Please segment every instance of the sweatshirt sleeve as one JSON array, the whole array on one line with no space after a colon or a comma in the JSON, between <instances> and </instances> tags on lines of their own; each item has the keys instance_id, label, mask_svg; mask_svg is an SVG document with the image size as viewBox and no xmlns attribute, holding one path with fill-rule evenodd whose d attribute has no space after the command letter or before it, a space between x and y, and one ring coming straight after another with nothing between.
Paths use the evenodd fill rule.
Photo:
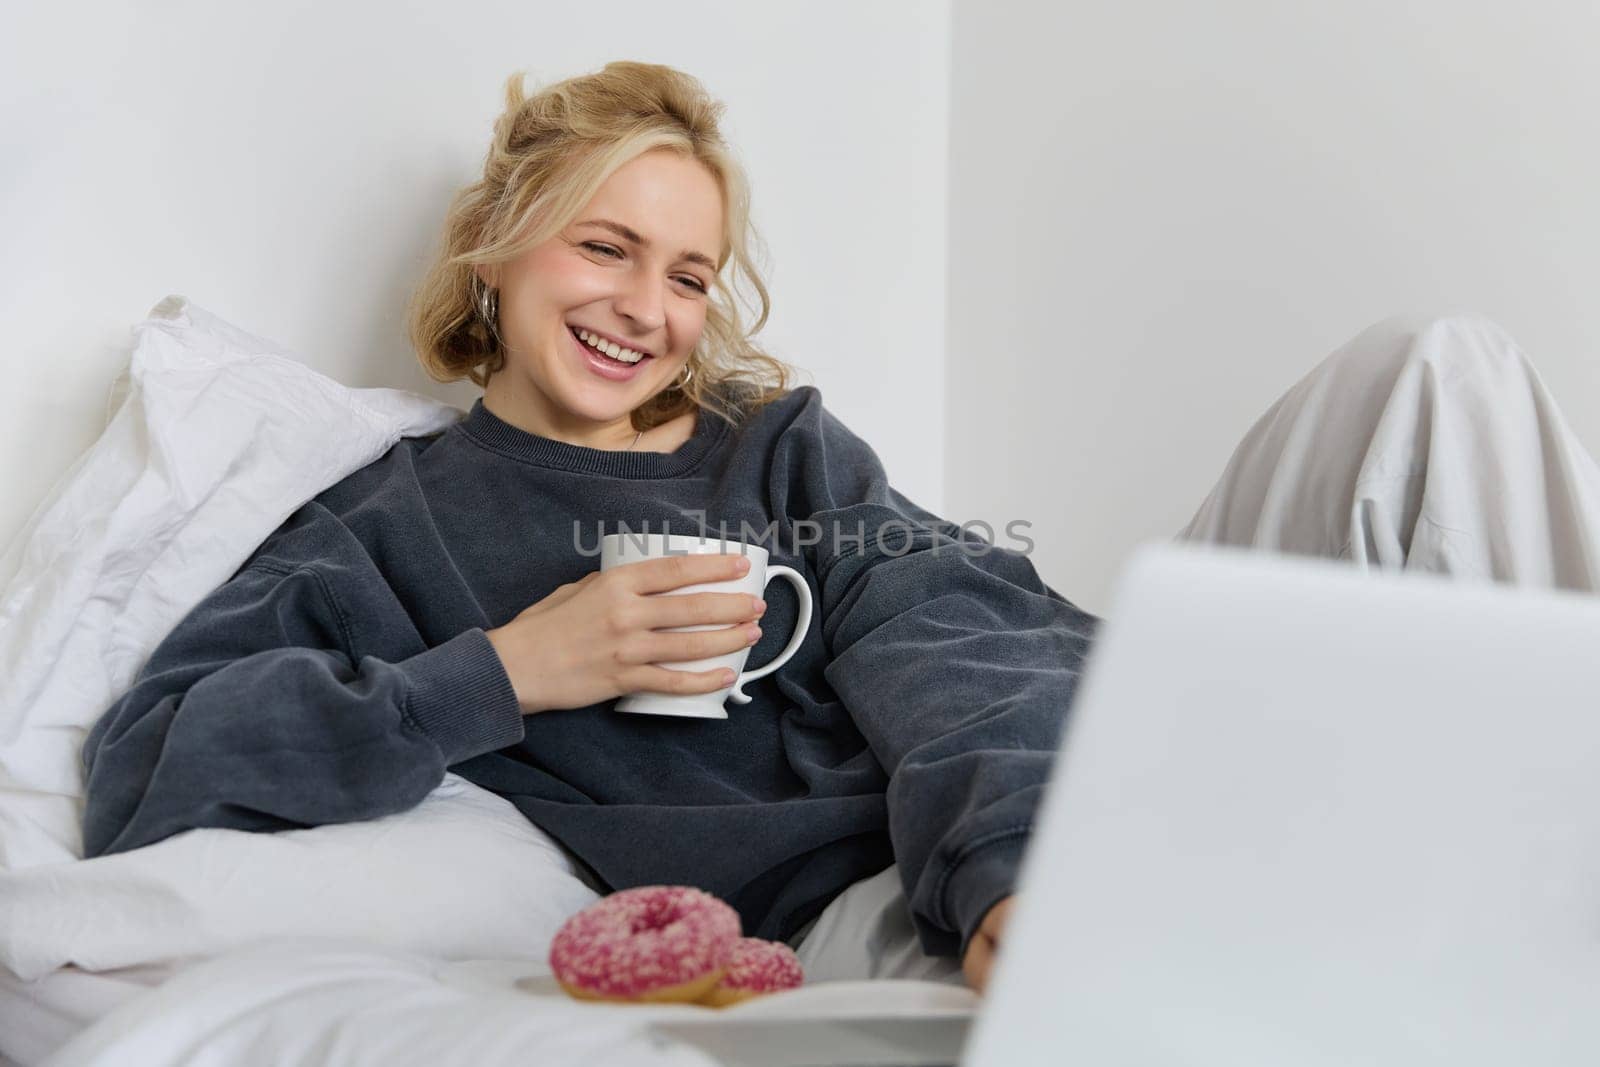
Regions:
<instances>
[{"instance_id":1,"label":"sweatshirt sleeve","mask_svg":"<svg viewBox=\"0 0 1600 1067\"><path fill-rule=\"evenodd\" d=\"M819 587L822 634L830 657L824 673L888 774L887 801L891 841L921 945L929 955L962 955L987 909L1015 890L1018 870L1099 620L1047 586L1022 550L999 545L917 506L889 484L877 454L817 402L806 440L815 451L803 466L813 559Z\"/></svg>"},{"instance_id":2,"label":"sweatshirt sleeve","mask_svg":"<svg viewBox=\"0 0 1600 1067\"><path fill-rule=\"evenodd\" d=\"M351 656L328 574L350 573L347 567L256 559L200 602L160 643L132 685L91 728L81 753L87 781L83 829L85 857L130 850L198 826L270 831L368 819L413 808L441 782L449 765L520 741L525 733L520 708L498 655L482 629L471 628L431 648L392 660Z\"/></svg>"}]
</instances>

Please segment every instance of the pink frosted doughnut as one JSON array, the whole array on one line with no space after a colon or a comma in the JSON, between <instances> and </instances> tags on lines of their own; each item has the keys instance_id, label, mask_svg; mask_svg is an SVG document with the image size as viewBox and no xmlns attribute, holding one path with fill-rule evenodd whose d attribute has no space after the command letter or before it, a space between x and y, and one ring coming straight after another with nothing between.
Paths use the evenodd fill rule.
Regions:
<instances>
[{"instance_id":1,"label":"pink frosted doughnut","mask_svg":"<svg viewBox=\"0 0 1600 1067\"><path fill-rule=\"evenodd\" d=\"M795 952L785 943L745 937L737 942L726 972L718 983L699 1002L720 1007L756 996L798 987L803 983L803 970Z\"/></svg>"},{"instance_id":2,"label":"pink frosted doughnut","mask_svg":"<svg viewBox=\"0 0 1600 1067\"><path fill-rule=\"evenodd\" d=\"M550 944L549 964L557 981L570 995L582 999L618 1001L694 1001L717 984L727 966L741 932L741 919L734 909L711 894L688 886L645 886L614 892L567 919Z\"/></svg>"}]
</instances>

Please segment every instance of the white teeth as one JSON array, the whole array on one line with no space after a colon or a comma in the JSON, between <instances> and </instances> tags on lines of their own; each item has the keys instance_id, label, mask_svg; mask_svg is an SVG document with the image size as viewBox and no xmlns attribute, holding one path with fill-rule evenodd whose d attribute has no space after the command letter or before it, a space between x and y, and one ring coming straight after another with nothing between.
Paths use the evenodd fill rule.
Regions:
<instances>
[{"instance_id":1,"label":"white teeth","mask_svg":"<svg viewBox=\"0 0 1600 1067\"><path fill-rule=\"evenodd\" d=\"M577 333L586 344L604 353L614 359L634 364L643 358L642 354L634 350L604 340L586 330L578 329Z\"/></svg>"}]
</instances>

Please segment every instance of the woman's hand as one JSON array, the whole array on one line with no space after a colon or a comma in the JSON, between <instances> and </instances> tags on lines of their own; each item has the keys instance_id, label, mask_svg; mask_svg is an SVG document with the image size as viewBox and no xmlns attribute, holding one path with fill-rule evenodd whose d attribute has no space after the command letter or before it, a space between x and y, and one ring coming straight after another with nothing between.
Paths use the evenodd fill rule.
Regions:
<instances>
[{"instance_id":1,"label":"woman's hand","mask_svg":"<svg viewBox=\"0 0 1600 1067\"><path fill-rule=\"evenodd\" d=\"M700 592L667 596L650 595L687 585L736 579L748 571L748 560L742 555L717 553L667 556L619 565L562 586L487 635L502 660L524 714L588 706L627 693L645 691L679 694L704 694L731 685L735 678L723 669L696 672L660 667L655 663L693 660L727 654L754 644L761 632L754 622L766 605L745 593ZM660 628L727 623L718 629L681 633L657 633Z\"/></svg>"},{"instance_id":2,"label":"woman's hand","mask_svg":"<svg viewBox=\"0 0 1600 1067\"><path fill-rule=\"evenodd\" d=\"M980 994L984 992L1002 937L1003 931L1016 897L1014 894L1001 899L985 914L979 929L970 942L962 961L963 974L968 985Z\"/></svg>"}]
</instances>

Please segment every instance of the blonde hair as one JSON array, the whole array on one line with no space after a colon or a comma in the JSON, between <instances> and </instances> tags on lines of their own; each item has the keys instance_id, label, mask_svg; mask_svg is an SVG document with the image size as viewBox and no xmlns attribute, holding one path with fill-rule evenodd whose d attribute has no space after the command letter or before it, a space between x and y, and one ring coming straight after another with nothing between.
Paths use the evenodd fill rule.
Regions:
<instances>
[{"instance_id":1,"label":"blonde hair","mask_svg":"<svg viewBox=\"0 0 1600 1067\"><path fill-rule=\"evenodd\" d=\"M593 73L566 79L525 97L521 71L505 82L506 109L497 120L481 178L456 193L448 209L439 250L407 307L407 330L424 370L436 381L451 382L466 377L481 387L505 365L504 352L478 312L476 264L502 263L557 234L575 218L605 180L621 166L647 151L668 147L702 163L720 183L725 206L725 240L701 338L690 356L691 382L667 387L631 413L633 428L645 431L699 406L733 422L789 391L792 367L758 349L749 338L766 323L770 306L767 290L750 250L759 240L749 217L749 182L717 127L725 106L709 96L695 78L667 66L618 60ZM758 315L748 331L742 325L738 298L746 285L754 292Z\"/></svg>"}]
</instances>

